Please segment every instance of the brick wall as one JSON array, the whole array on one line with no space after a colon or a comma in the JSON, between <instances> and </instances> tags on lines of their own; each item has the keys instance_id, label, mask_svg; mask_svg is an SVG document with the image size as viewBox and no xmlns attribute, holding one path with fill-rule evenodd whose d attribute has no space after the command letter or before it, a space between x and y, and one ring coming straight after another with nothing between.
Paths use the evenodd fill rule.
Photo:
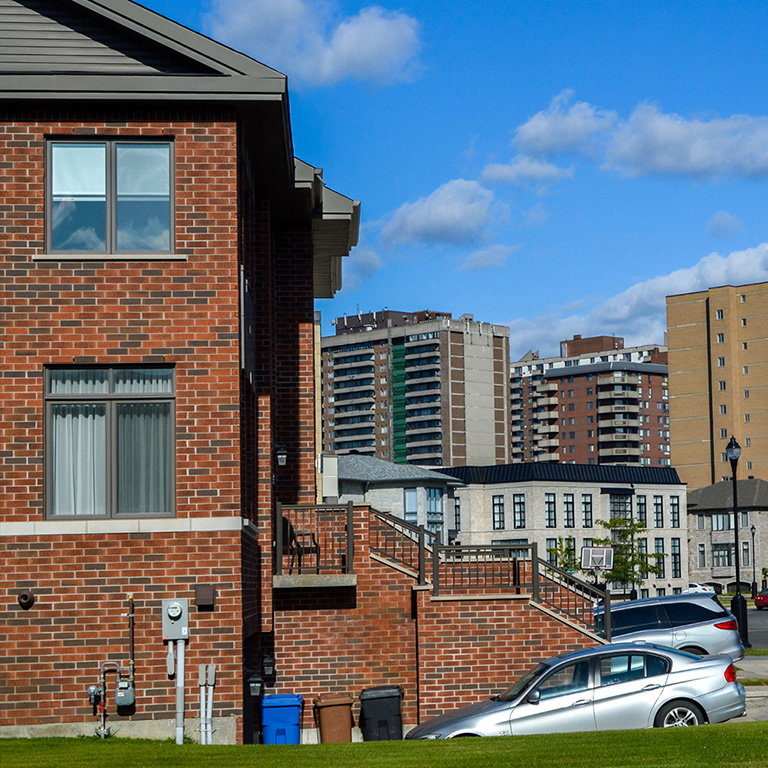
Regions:
<instances>
[{"instance_id":1,"label":"brick wall","mask_svg":"<svg viewBox=\"0 0 768 768\"><path fill-rule=\"evenodd\" d=\"M94 727L97 722L85 691L90 684L97 684L101 663L114 660L127 670L129 658L129 627L126 613L129 593L135 600L135 657L137 706L132 721L173 719L176 683L166 675L166 646L162 641L161 599L171 597L190 598L190 640L187 650L187 716L194 716L198 664L215 663L218 669L213 718L240 718L242 671L242 585L238 567L242 539L239 531L206 534L184 533L21 537L3 543L4 582L0 587L0 644L4 658L0 677L0 727L82 722ZM217 589L216 606L212 612L194 608L194 583L214 583ZM19 590L32 590L37 600L30 610L22 610L15 598ZM121 724L114 705L114 674L108 674L110 724ZM173 736L170 724L166 737Z\"/></svg>"},{"instance_id":2,"label":"brick wall","mask_svg":"<svg viewBox=\"0 0 768 768\"><path fill-rule=\"evenodd\" d=\"M189 664L218 663L222 682L217 683L215 717L236 717L241 735L242 665L257 663L261 615L270 619L270 558L273 481L273 444L286 444L296 459L290 474L280 479L280 490L291 499L313 498L311 435L312 380L311 329L313 316L311 231L276 223L264 192L249 188L234 114L209 110L124 110L108 108L85 115L80 107L71 111L78 119L62 120L60 111L30 110L4 114L0 129L0 381L4 399L0 447L4 473L0 487L3 563L0 591L0 650L9 660L0 674L0 699L15 724L93 721L84 686L96 682L99 664L110 657L127 658L127 622L120 618L129 591L137 598L138 720L173 717L173 686L165 674L165 651L158 626L161 598L190 596L194 582L215 584L220 595L214 613L196 615ZM50 535L44 519L44 365L77 363L101 365L171 363L176 371L176 519L244 516L259 524L259 541L236 532L108 533L110 521L102 534ZM45 141L46 137L142 137L173 139L175 251L183 259L42 260L45 250ZM239 264L244 264L257 309L249 372L240 374ZM15 596L31 588L39 597L31 611L21 611ZM14 536L12 526L24 523L41 536Z\"/></svg>"},{"instance_id":3,"label":"brick wall","mask_svg":"<svg viewBox=\"0 0 768 768\"><path fill-rule=\"evenodd\" d=\"M470 704L499 693L536 662L560 654L596 645L595 641L531 605L527 596L516 598L431 600L429 592L420 592L418 596L418 616L420 721L461 705Z\"/></svg>"}]
</instances>

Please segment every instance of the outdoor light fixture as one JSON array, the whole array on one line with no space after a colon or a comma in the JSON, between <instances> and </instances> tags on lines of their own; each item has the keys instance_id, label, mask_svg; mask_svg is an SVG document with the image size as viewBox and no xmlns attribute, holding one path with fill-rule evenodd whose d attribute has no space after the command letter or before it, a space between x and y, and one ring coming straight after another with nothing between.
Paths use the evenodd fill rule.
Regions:
<instances>
[{"instance_id":1,"label":"outdoor light fixture","mask_svg":"<svg viewBox=\"0 0 768 768\"><path fill-rule=\"evenodd\" d=\"M732 474L733 504L734 542L736 593L731 602L731 610L737 620L742 643L746 647L751 647L748 638L748 621L746 600L741 593L740 572L739 530L737 484L737 467L741 452L741 447L732 435L726 447L726 457L731 464Z\"/></svg>"},{"instance_id":2,"label":"outdoor light fixture","mask_svg":"<svg viewBox=\"0 0 768 768\"><path fill-rule=\"evenodd\" d=\"M282 467L286 466L287 462L287 450L281 447L276 450L276 454L277 462L278 466Z\"/></svg>"}]
</instances>

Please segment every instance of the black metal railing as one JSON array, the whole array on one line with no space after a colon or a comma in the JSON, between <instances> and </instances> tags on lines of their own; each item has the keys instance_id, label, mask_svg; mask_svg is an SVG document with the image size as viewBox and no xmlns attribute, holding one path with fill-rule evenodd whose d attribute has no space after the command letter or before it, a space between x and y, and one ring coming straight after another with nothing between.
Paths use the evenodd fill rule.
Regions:
<instances>
[{"instance_id":1,"label":"black metal railing","mask_svg":"<svg viewBox=\"0 0 768 768\"><path fill-rule=\"evenodd\" d=\"M439 536L427 530L422 526L417 526L389 514L372 509L369 525L369 547L371 551L397 564L405 567L417 573L419 585L426 585L427 561L432 559L432 555L439 540Z\"/></svg>"},{"instance_id":2,"label":"black metal railing","mask_svg":"<svg viewBox=\"0 0 768 768\"><path fill-rule=\"evenodd\" d=\"M533 601L583 626L595 629L597 619L599 631L609 641L611 637L610 593L539 558L537 545L442 545L439 535L386 513L371 509L368 521L368 545L371 552L411 572L422 587L430 584L433 596L478 592L529 594ZM353 502L344 505L323 505L277 506L277 518L280 523L275 528L275 574L354 574L354 545Z\"/></svg>"},{"instance_id":3,"label":"black metal railing","mask_svg":"<svg viewBox=\"0 0 768 768\"><path fill-rule=\"evenodd\" d=\"M300 575L313 574L354 574L354 545L353 502L343 505L307 505L289 506L277 505L276 516L278 523L275 527L274 544L275 548L274 567L275 575L292 574Z\"/></svg>"}]
</instances>

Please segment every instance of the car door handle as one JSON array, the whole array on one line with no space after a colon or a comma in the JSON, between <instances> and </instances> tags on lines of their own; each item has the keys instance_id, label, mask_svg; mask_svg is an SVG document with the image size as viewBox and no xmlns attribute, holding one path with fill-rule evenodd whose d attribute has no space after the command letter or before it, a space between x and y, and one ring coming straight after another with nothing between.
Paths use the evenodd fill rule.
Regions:
<instances>
[{"instance_id":1,"label":"car door handle","mask_svg":"<svg viewBox=\"0 0 768 768\"><path fill-rule=\"evenodd\" d=\"M649 691L657 689L661 687L659 684L650 684L642 688L642 691Z\"/></svg>"},{"instance_id":2,"label":"car door handle","mask_svg":"<svg viewBox=\"0 0 768 768\"><path fill-rule=\"evenodd\" d=\"M584 700L579 700L573 703L571 707L580 707L592 703L591 700L587 699L582 699Z\"/></svg>"}]
</instances>

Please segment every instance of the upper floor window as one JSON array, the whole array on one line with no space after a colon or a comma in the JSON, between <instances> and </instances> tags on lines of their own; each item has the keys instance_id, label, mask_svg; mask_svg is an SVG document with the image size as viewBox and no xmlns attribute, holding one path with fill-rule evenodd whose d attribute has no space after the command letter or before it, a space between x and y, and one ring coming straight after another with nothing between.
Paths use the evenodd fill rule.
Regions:
<instances>
[{"instance_id":1,"label":"upper floor window","mask_svg":"<svg viewBox=\"0 0 768 768\"><path fill-rule=\"evenodd\" d=\"M151 142L114 140L66 141L53 140L48 143L47 251L52 253L69 252L96 254L170 253L172 249L172 151L170 142Z\"/></svg>"},{"instance_id":2,"label":"upper floor window","mask_svg":"<svg viewBox=\"0 0 768 768\"><path fill-rule=\"evenodd\" d=\"M503 495L495 495L492 497L493 517L493 530L500 530L505 528L505 520L504 497Z\"/></svg>"},{"instance_id":3,"label":"upper floor window","mask_svg":"<svg viewBox=\"0 0 768 768\"><path fill-rule=\"evenodd\" d=\"M172 368L116 368L51 368L46 371L45 385L46 415L46 510L49 517L80 516L168 516L175 512L174 373Z\"/></svg>"}]
</instances>

